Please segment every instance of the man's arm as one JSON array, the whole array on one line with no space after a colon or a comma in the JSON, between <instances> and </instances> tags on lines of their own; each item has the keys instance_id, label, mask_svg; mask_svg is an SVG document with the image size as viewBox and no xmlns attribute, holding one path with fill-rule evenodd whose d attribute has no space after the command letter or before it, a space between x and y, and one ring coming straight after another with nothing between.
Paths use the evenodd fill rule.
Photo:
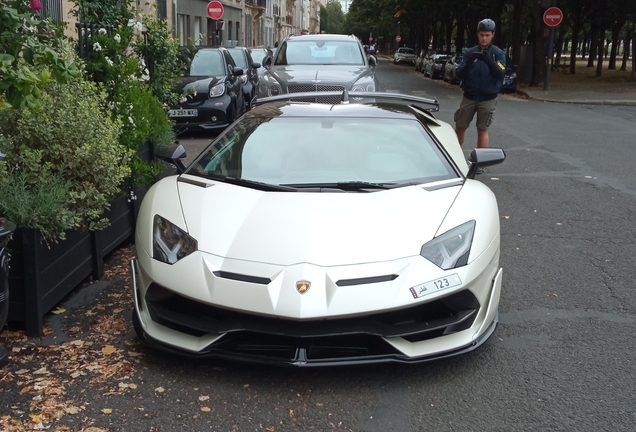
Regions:
<instances>
[{"instance_id":1,"label":"man's arm","mask_svg":"<svg viewBox=\"0 0 636 432\"><path fill-rule=\"evenodd\" d=\"M494 46L493 50L497 50L495 54L494 53L495 58L493 59L491 55L485 55L481 57L488 66L491 73L499 80L503 80L505 69L505 55L503 51Z\"/></svg>"},{"instance_id":2,"label":"man's arm","mask_svg":"<svg viewBox=\"0 0 636 432\"><path fill-rule=\"evenodd\" d=\"M463 81L466 77L469 69L472 64L475 60L473 56L474 52L471 48L470 50L466 51L460 63L456 69L456 77Z\"/></svg>"}]
</instances>

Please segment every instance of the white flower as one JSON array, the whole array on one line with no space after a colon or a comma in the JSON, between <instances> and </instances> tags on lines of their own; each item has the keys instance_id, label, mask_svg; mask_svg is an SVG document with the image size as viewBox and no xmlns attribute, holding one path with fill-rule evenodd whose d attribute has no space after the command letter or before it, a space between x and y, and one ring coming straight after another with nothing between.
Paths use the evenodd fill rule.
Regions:
<instances>
[{"instance_id":1,"label":"white flower","mask_svg":"<svg viewBox=\"0 0 636 432\"><path fill-rule=\"evenodd\" d=\"M193 92L193 96L196 96L197 94L196 88Z\"/></svg>"},{"instance_id":2,"label":"white flower","mask_svg":"<svg viewBox=\"0 0 636 432\"><path fill-rule=\"evenodd\" d=\"M104 28L100 28L98 31L99 34L103 34L102 35L107 33L106 29Z\"/></svg>"},{"instance_id":3,"label":"white flower","mask_svg":"<svg viewBox=\"0 0 636 432\"><path fill-rule=\"evenodd\" d=\"M140 66L141 64L140 68L145 68L146 66L146 64L144 58L139 58Z\"/></svg>"},{"instance_id":4,"label":"white flower","mask_svg":"<svg viewBox=\"0 0 636 432\"><path fill-rule=\"evenodd\" d=\"M140 22L135 22L133 26L134 29L138 31L142 31L143 27L143 24Z\"/></svg>"},{"instance_id":5,"label":"white flower","mask_svg":"<svg viewBox=\"0 0 636 432\"><path fill-rule=\"evenodd\" d=\"M130 18L132 19L129 19L128 23L128 27L132 27L133 26L135 22L134 19Z\"/></svg>"},{"instance_id":6,"label":"white flower","mask_svg":"<svg viewBox=\"0 0 636 432\"><path fill-rule=\"evenodd\" d=\"M121 42L121 36L119 34L115 34L114 39L117 43Z\"/></svg>"},{"instance_id":7,"label":"white flower","mask_svg":"<svg viewBox=\"0 0 636 432\"><path fill-rule=\"evenodd\" d=\"M128 119L132 126L136 126L135 125L133 118L129 116Z\"/></svg>"},{"instance_id":8,"label":"white flower","mask_svg":"<svg viewBox=\"0 0 636 432\"><path fill-rule=\"evenodd\" d=\"M180 104L181 103L183 103L187 101L187 97L183 96L179 99Z\"/></svg>"},{"instance_id":9,"label":"white flower","mask_svg":"<svg viewBox=\"0 0 636 432\"><path fill-rule=\"evenodd\" d=\"M93 44L93 50L97 51L101 51L102 49L101 45L97 42Z\"/></svg>"},{"instance_id":10,"label":"white flower","mask_svg":"<svg viewBox=\"0 0 636 432\"><path fill-rule=\"evenodd\" d=\"M148 81L150 78L150 76L145 74L144 74L140 77L140 81Z\"/></svg>"},{"instance_id":11,"label":"white flower","mask_svg":"<svg viewBox=\"0 0 636 432\"><path fill-rule=\"evenodd\" d=\"M133 107L134 107L132 103L130 103L127 105L128 109L129 110L131 110L132 112Z\"/></svg>"},{"instance_id":12,"label":"white flower","mask_svg":"<svg viewBox=\"0 0 636 432\"><path fill-rule=\"evenodd\" d=\"M107 105L110 110L113 110L115 108L115 104L111 101L109 101Z\"/></svg>"},{"instance_id":13,"label":"white flower","mask_svg":"<svg viewBox=\"0 0 636 432\"><path fill-rule=\"evenodd\" d=\"M105 55L105 59L109 66L113 66L113 61L106 56Z\"/></svg>"}]
</instances>

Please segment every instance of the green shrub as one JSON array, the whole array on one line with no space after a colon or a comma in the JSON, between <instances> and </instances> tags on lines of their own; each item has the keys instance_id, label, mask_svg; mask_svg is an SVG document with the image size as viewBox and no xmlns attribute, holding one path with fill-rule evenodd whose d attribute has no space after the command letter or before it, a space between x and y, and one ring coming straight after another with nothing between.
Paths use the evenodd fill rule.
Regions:
<instances>
[{"instance_id":1,"label":"green shrub","mask_svg":"<svg viewBox=\"0 0 636 432\"><path fill-rule=\"evenodd\" d=\"M27 193L37 193L37 185L59 180L55 185L65 184L69 186L65 210L77 228L90 229L101 229L109 224L102 214L114 196L120 193L124 180L130 176L130 162L133 152L119 143L121 128L120 122L112 119L105 106L106 94L93 82L75 80L66 84L50 83L40 97L41 105L33 108L10 109L0 110L0 133L5 137L0 142L0 152L5 153L5 175L10 178L4 181L17 187L16 179L11 179L13 169L17 167L24 177L25 184L24 188ZM24 225L33 228L39 228L50 237L63 236L58 221L43 216L33 225ZM10 208L6 202L0 207ZM5 197L0 196L0 202L5 201Z\"/></svg>"}]
</instances>

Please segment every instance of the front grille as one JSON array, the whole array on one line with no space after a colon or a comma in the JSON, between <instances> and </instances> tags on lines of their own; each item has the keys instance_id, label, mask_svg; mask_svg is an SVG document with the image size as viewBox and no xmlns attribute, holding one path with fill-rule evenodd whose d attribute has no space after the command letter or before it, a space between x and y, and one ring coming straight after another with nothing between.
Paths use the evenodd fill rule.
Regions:
<instances>
[{"instance_id":1,"label":"front grille","mask_svg":"<svg viewBox=\"0 0 636 432\"><path fill-rule=\"evenodd\" d=\"M435 338L468 329L475 321L480 305L475 296L468 289L431 302L399 310L349 318L329 319L293 320L249 314L216 307L189 299L154 283L149 288L145 297L152 320L174 330L198 337L208 334L223 334L223 336L204 349L200 354L295 364L342 364L354 362L374 362L401 359L405 357L382 338L388 337L401 337L410 342L416 342Z\"/></svg>"},{"instance_id":2,"label":"front grille","mask_svg":"<svg viewBox=\"0 0 636 432\"><path fill-rule=\"evenodd\" d=\"M345 87L341 85L310 84L303 84L301 85L291 85L287 88L289 93L324 92L344 91ZM291 101L302 102L312 102L328 104L339 104L341 100L341 96L331 96L327 97L313 97L295 98Z\"/></svg>"}]
</instances>

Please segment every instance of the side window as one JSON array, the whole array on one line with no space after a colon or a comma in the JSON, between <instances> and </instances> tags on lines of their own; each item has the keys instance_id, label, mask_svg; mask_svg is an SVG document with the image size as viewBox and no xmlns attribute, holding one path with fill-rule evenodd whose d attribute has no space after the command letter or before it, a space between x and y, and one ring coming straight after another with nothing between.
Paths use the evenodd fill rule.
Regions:
<instances>
[{"instance_id":1,"label":"side window","mask_svg":"<svg viewBox=\"0 0 636 432\"><path fill-rule=\"evenodd\" d=\"M225 51L223 51L224 56L227 64L228 72L231 75L233 72L235 65L235 63L229 52Z\"/></svg>"}]
</instances>

